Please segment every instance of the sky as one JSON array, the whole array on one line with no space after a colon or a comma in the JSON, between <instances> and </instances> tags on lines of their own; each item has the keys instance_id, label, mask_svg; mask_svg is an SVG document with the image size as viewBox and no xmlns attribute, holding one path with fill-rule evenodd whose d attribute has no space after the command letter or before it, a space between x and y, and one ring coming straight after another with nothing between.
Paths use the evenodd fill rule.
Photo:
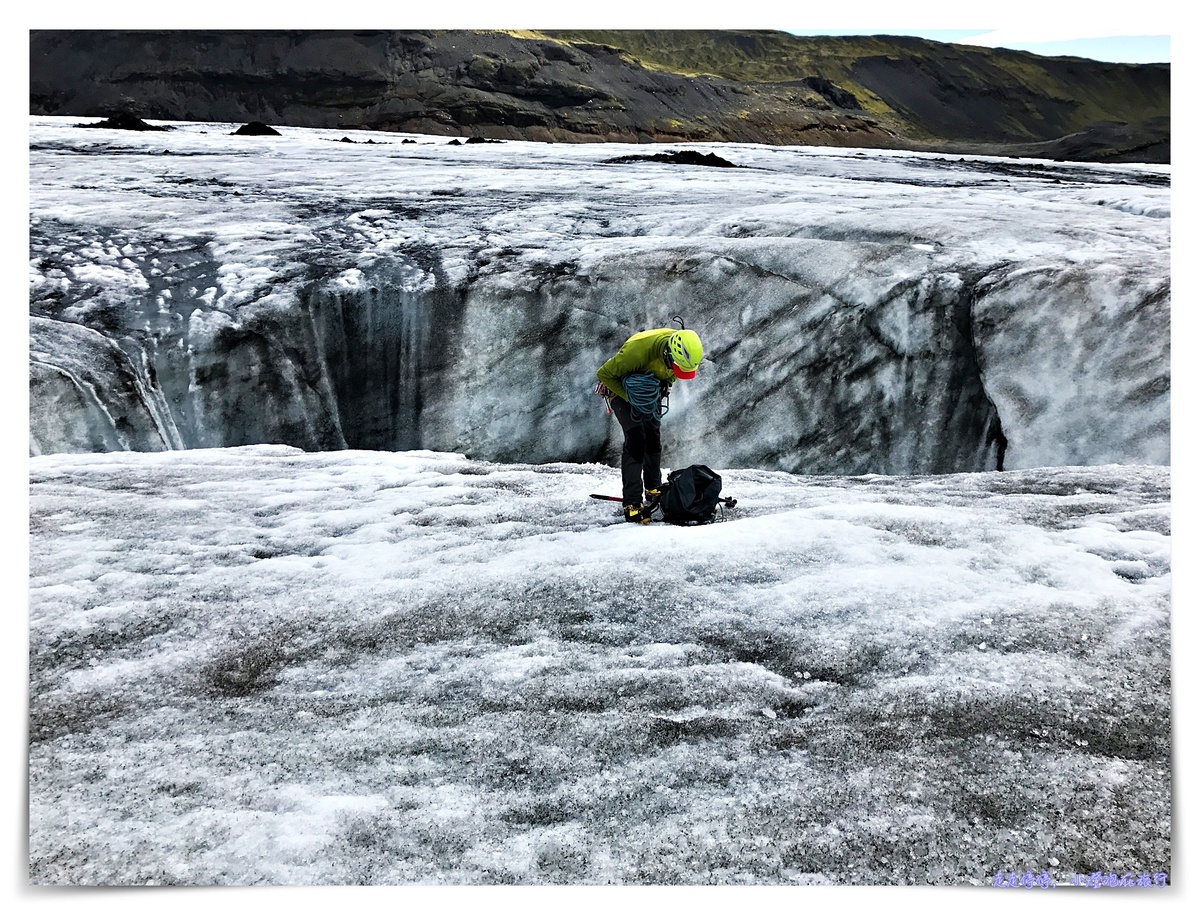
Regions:
<instances>
[{"instance_id":1,"label":"sky","mask_svg":"<svg viewBox=\"0 0 1200 915\"><path fill-rule=\"evenodd\" d=\"M29 27L74 28L164 27L301 28L677 28L778 29L802 35L835 34L878 34L915 35L936 40L1005 47L1046 55L1071 55L1116 62L1169 62L1178 4L1164 0L1145 0L1136 4L1101 0L1088 4L1084 15L1074 5L1048 4L1043 0L1009 0L1002 4L982 6L947 0L914 0L901 4L870 0L827 8L786 4L773 0L741 0L736 4L699 4L691 0L662 0L650 5L641 0L611 0L601 5L564 5L558 0L513 0L504 4L474 0L461 0L450 9L437 5L416 9L406 6L398 16L395 3L369 0L288 10L282 19L275 4L252 6L231 0L211 0L200 11L176 5L129 0L117 10L104 6L69 6L65 17L57 4L51 22L34 20Z\"/></svg>"},{"instance_id":2,"label":"sky","mask_svg":"<svg viewBox=\"0 0 1200 915\"><path fill-rule=\"evenodd\" d=\"M1171 62L1170 35L1133 33L1133 25L1125 27L1131 34L1110 34L1122 27L1115 25L1107 29L1088 29L1081 26L1052 28L1014 26L994 29L897 29L867 26L856 28L831 28L808 30L785 29L795 35L882 34L909 35L942 42L1021 50L1045 56L1074 56L1109 62L1132 63Z\"/></svg>"}]
</instances>

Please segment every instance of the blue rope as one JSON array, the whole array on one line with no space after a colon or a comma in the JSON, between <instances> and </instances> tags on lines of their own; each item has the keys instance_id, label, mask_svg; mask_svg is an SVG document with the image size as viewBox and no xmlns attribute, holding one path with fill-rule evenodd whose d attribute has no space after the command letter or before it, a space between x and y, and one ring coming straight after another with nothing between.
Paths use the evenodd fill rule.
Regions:
<instances>
[{"instance_id":1,"label":"blue rope","mask_svg":"<svg viewBox=\"0 0 1200 915\"><path fill-rule=\"evenodd\" d=\"M621 381L628 396L634 417L640 421L651 421L655 426L659 424L667 409L661 402L662 395L661 384L658 378L648 372L633 372L624 376Z\"/></svg>"}]
</instances>

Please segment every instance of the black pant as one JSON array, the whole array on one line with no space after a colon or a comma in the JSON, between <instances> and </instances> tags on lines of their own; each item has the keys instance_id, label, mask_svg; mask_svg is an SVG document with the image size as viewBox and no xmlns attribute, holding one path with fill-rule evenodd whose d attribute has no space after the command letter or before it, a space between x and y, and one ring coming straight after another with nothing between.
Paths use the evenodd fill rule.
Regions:
<instances>
[{"instance_id":1,"label":"black pant","mask_svg":"<svg viewBox=\"0 0 1200 915\"><path fill-rule=\"evenodd\" d=\"M630 404L619 396L613 396L611 405L625 435L621 464L623 489L622 496L623 504L641 504L643 497L643 479L646 489L661 489L661 433L659 425L648 419L641 419L634 416Z\"/></svg>"}]
</instances>

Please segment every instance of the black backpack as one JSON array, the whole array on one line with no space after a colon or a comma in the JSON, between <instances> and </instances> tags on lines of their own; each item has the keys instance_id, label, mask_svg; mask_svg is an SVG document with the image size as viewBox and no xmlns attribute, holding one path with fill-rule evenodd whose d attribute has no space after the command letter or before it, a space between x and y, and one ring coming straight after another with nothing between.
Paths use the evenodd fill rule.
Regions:
<instances>
[{"instance_id":1,"label":"black backpack","mask_svg":"<svg viewBox=\"0 0 1200 915\"><path fill-rule=\"evenodd\" d=\"M707 523L712 520L717 506L721 501L721 477L706 466L697 464L670 473L663 488L663 493L658 504L664 520L670 523L682 525Z\"/></svg>"}]
</instances>

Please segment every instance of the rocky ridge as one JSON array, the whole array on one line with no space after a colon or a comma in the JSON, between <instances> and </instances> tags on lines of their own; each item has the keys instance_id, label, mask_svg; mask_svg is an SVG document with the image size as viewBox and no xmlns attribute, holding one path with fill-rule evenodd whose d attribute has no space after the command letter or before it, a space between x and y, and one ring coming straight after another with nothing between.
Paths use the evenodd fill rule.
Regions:
<instances>
[{"instance_id":1,"label":"rocky ridge","mask_svg":"<svg viewBox=\"0 0 1200 915\"><path fill-rule=\"evenodd\" d=\"M34 31L30 38L30 114L109 116L119 112L157 120L255 121L297 127L361 128L461 137L569 142L735 142L968 152L1101 161L1167 162L1170 156L1169 65L1121 65L899 38L801 39L779 32L236 31Z\"/></svg>"}]
</instances>

